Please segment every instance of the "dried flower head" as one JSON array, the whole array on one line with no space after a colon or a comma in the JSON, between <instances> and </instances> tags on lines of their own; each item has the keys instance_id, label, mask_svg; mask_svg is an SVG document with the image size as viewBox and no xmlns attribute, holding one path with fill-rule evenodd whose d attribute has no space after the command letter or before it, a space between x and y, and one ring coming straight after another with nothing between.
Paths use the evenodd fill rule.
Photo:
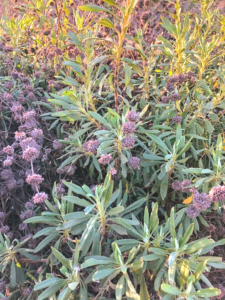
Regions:
<instances>
[{"instance_id":1,"label":"dried flower head","mask_svg":"<svg viewBox=\"0 0 225 300\"><path fill-rule=\"evenodd\" d=\"M191 218L196 218L200 213L200 209L199 209L193 205L192 205L186 209L186 211L187 215Z\"/></svg>"},{"instance_id":2,"label":"dried flower head","mask_svg":"<svg viewBox=\"0 0 225 300\"><path fill-rule=\"evenodd\" d=\"M139 168L141 159L137 157L131 157L128 162L128 164L131 168L136 169L138 169Z\"/></svg>"},{"instance_id":3,"label":"dried flower head","mask_svg":"<svg viewBox=\"0 0 225 300\"><path fill-rule=\"evenodd\" d=\"M6 215L4 212L0 211L0 219L2 222L5 217Z\"/></svg>"},{"instance_id":4,"label":"dried flower head","mask_svg":"<svg viewBox=\"0 0 225 300\"><path fill-rule=\"evenodd\" d=\"M168 91L172 92L173 91L175 87L174 87L173 83L168 83L168 81L166 87Z\"/></svg>"},{"instance_id":5,"label":"dried flower head","mask_svg":"<svg viewBox=\"0 0 225 300\"><path fill-rule=\"evenodd\" d=\"M27 95L27 99L30 101L36 101L36 98L33 92L29 92Z\"/></svg>"},{"instance_id":6,"label":"dried flower head","mask_svg":"<svg viewBox=\"0 0 225 300\"><path fill-rule=\"evenodd\" d=\"M57 183L56 185L56 189L57 195L60 199L61 198L65 192L65 190L62 186L62 183Z\"/></svg>"},{"instance_id":7,"label":"dried flower head","mask_svg":"<svg viewBox=\"0 0 225 300\"><path fill-rule=\"evenodd\" d=\"M31 110L29 111L28 111L24 113L23 114L23 120L26 121L27 121L34 118L36 115L36 114L35 110Z\"/></svg>"},{"instance_id":8,"label":"dried flower head","mask_svg":"<svg viewBox=\"0 0 225 300\"><path fill-rule=\"evenodd\" d=\"M177 101L180 100L180 94L178 93L174 93L170 95L170 99L173 101Z\"/></svg>"},{"instance_id":9,"label":"dried flower head","mask_svg":"<svg viewBox=\"0 0 225 300\"><path fill-rule=\"evenodd\" d=\"M23 152L23 156L22 154L23 159L29 162L34 161L39 156L40 152L39 150L33 147L29 147L29 145Z\"/></svg>"},{"instance_id":10,"label":"dried flower head","mask_svg":"<svg viewBox=\"0 0 225 300\"><path fill-rule=\"evenodd\" d=\"M135 144L135 140L134 138L130 136L126 136L122 141L122 146L125 148L129 149L133 148Z\"/></svg>"},{"instance_id":11,"label":"dried flower head","mask_svg":"<svg viewBox=\"0 0 225 300\"><path fill-rule=\"evenodd\" d=\"M5 225L7 226L3 226L0 228L0 232L4 234L5 234L10 231L10 230L9 226Z\"/></svg>"},{"instance_id":12,"label":"dried flower head","mask_svg":"<svg viewBox=\"0 0 225 300\"><path fill-rule=\"evenodd\" d=\"M54 140L53 143L53 148L56 150L62 149L63 145L59 140Z\"/></svg>"},{"instance_id":13,"label":"dried flower head","mask_svg":"<svg viewBox=\"0 0 225 300\"><path fill-rule=\"evenodd\" d=\"M185 82L186 80L186 76L183 74L179 74L178 76L179 80L179 84L180 82L181 84Z\"/></svg>"},{"instance_id":14,"label":"dried flower head","mask_svg":"<svg viewBox=\"0 0 225 300\"><path fill-rule=\"evenodd\" d=\"M25 288L22 293L22 296L26 298L30 296L31 292L31 289L29 288Z\"/></svg>"},{"instance_id":15,"label":"dried flower head","mask_svg":"<svg viewBox=\"0 0 225 300\"><path fill-rule=\"evenodd\" d=\"M180 116L176 116L172 117L172 122L176 124L180 124L182 120L182 117Z\"/></svg>"},{"instance_id":16,"label":"dried flower head","mask_svg":"<svg viewBox=\"0 0 225 300\"><path fill-rule=\"evenodd\" d=\"M65 173L70 176L72 176L75 172L76 168L77 167L68 165L62 168L61 167L57 169L57 173L60 174L65 174Z\"/></svg>"},{"instance_id":17,"label":"dried flower head","mask_svg":"<svg viewBox=\"0 0 225 300\"><path fill-rule=\"evenodd\" d=\"M35 207L34 206L34 204L30 201L29 201L25 203L25 207L30 209L31 208Z\"/></svg>"},{"instance_id":18,"label":"dried flower head","mask_svg":"<svg viewBox=\"0 0 225 300\"><path fill-rule=\"evenodd\" d=\"M113 159L111 155L112 154L102 154L99 160L98 161L99 163L105 165L109 164L112 160Z\"/></svg>"},{"instance_id":19,"label":"dried flower head","mask_svg":"<svg viewBox=\"0 0 225 300\"><path fill-rule=\"evenodd\" d=\"M36 148L38 151L40 148L40 147L35 140L31 137L24 139L21 141L20 142L20 146L24 152L24 150L27 150L25 149L29 147Z\"/></svg>"},{"instance_id":20,"label":"dried flower head","mask_svg":"<svg viewBox=\"0 0 225 300\"><path fill-rule=\"evenodd\" d=\"M37 139L39 139L43 137L43 131L40 129L35 128L35 129L32 130L30 134L32 138Z\"/></svg>"},{"instance_id":21,"label":"dried flower head","mask_svg":"<svg viewBox=\"0 0 225 300\"><path fill-rule=\"evenodd\" d=\"M14 87L14 83L11 81L7 82L6 83L5 81L4 86L6 89L10 90Z\"/></svg>"},{"instance_id":22,"label":"dried flower head","mask_svg":"<svg viewBox=\"0 0 225 300\"><path fill-rule=\"evenodd\" d=\"M198 193L198 192L194 194L193 199L193 205L199 209L201 210L205 210L210 207L211 203L211 199L210 199L209 195L208 195L205 193Z\"/></svg>"},{"instance_id":23,"label":"dried flower head","mask_svg":"<svg viewBox=\"0 0 225 300\"><path fill-rule=\"evenodd\" d=\"M13 51L13 47L9 45L7 46L5 46L3 50L4 52L9 53L7 52L12 52Z\"/></svg>"},{"instance_id":24,"label":"dried flower head","mask_svg":"<svg viewBox=\"0 0 225 300\"><path fill-rule=\"evenodd\" d=\"M137 112L132 110L128 112L126 116L126 117L128 120L128 121L132 122L136 122L138 120L139 116Z\"/></svg>"},{"instance_id":25,"label":"dried flower head","mask_svg":"<svg viewBox=\"0 0 225 300\"><path fill-rule=\"evenodd\" d=\"M122 130L124 134L131 134L135 132L135 125L134 123L129 121L130 122L125 122L122 126Z\"/></svg>"},{"instance_id":26,"label":"dried flower head","mask_svg":"<svg viewBox=\"0 0 225 300\"><path fill-rule=\"evenodd\" d=\"M32 175L28 175L26 179L26 181L29 185L33 185L35 186L39 185L43 182L44 178L39 174L30 174Z\"/></svg>"},{"instance_id":27,"label":"dried flower head","mask_svg":"<svg viewBox=\"0 0 225 300\"><path fill-rule=\"evenodd\" d=\"M12 146L8 146L4 148L3 147L3 152L7 154L8 155L13 155L14 153L14 148Z\"/></svg>"},{"instance_id":28,"label":"dried flower head","mask_svg":"<svg viewBox=\"0 0 225 300\"><path fill-rule=\"evenodd\" d=\"M5 289L5 282L1 280L0 283L0 291L4 291Z\"/></svg>"},{"instance_id":29,"label":"dried flower head","mask_svg":"<svg viewBox=\"0 0 225 300\"><path fill-rule=\"evenodd\" d=\"M6 180L11 179L9 178L13 177L13 173L11 169L7 169L3 170L0 174L1 179Z\"/></svg>"},{"instance_id":30,"label":"dried flower head","mask_svg":"<svg viewBox=\"0 0 225 300\"><path fill-rule=\"evenodd\" d=\"M210 198L212 202L221 202L225 200L225 186L216 186L212 188L209 193Z\"/></svg>"},{"instance_id":31,"label":"dried flower head","mask_svg":"<svg viewBox=\"0 0 225 300\"><path fill-rule=\"evenodd\" d=\"M161 101L163 103L168 103L170 99L170 97L168 96L162 96Z\"/></svg>"},{"instance_id":32,"label":"dried flower head","mask_svg":"<svg viewBox=\"0 0 225 300\"><path fill-rule=\"evenodd\" d=\"M22 224L19 224L19 230L23 231L27 230L28 226L28 225L24 223L20 223Z\"/></svg>"},{"instance_id":33,"label":"dried flower head","mask_svg":"<svg viewBox=\"0 0 225 300\"><path fill-rule=\"evenodd\" d=\"M13 157L9 156L7 156L6 160L3 161L3 165L4 167L8 167L12 165L14 160Z\"/></svg>"},{"instance_id":34,"label":"dried flower head","mask_svg":"<svg viewBox=\"0 0 225 300\"><path fill-rule=\"evenodd\" d=\"M45 202L48 198L48 195L44 192L39 192L33 196L34 205L35 204L37 204Z\"/></svg>"}]
</instances>

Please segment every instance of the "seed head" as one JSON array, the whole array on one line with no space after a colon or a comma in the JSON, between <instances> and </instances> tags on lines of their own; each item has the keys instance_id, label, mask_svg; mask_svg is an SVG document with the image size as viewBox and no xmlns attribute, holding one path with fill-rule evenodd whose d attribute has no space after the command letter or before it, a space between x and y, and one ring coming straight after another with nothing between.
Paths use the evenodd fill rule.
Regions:
<instances>
[{"instance_id":1,"label":"seed head","mask_svg":"<svg viewBox=\"0 0 225 300\"><path fill-rule=\"evenodd\" d=\"M33 196L34 205L35 204L37 204L45 202L48 198L48 195L44 192L40 192L36 194Z\"/></svg>"},{"instance_id":2,"label":"seed head","mask_svg":"<svg viewBox=\"0 0 225 300\"><path fill-rule=\"evenodd\" d=\"M28 175L26 179L26 182L30 185L36 186L41 184L42 183L44 179L41 175L37 174L30 174L32 175Z\"/></svg>"},{"instance_id":3,"label":"seed head","mask_svg":"<svg viewBox=\"0 0 225 300\"><path fill-rule=\"evenodd\" d=\"M37 157L38 159L38 157L40 153L40 151L33 147L29 147L29 145L23 152L23 156L22 154L23 159L29 162L34 161Z\"/></svg>"},{"instance_id":4,"label":"seed head","mask_svg":"<svg viewBox=\"0 0 225 300\"><path fill-rule=\"evenodd\" d=\"M4 148L3 147L3 152L7 154L8 155L13 155L14 153L14 148L12 146L8 146Z\"/></svg>"},{"instance_id":5,"label":"seed head","mask_svg":"<svg viewBox=\"0 0 225 300\"><path fill-rule=\"evenodd\" d=\"M212 188L209 193L210 198L212 202L221 202L225 200L225 186L216 186Z\"/></svg>"}]
</instances>

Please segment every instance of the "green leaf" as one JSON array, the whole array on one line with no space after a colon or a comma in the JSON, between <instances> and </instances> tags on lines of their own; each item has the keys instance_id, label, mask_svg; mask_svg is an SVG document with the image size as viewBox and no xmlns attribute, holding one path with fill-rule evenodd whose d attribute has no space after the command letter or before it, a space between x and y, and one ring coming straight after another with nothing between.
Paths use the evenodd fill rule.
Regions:
<instances>
[{"instance_id":1,"label":"green leaf","mask_svg":"<svg viewBox=\"0 0 225 300\"><path fill-rule=\"evenodd\" d=\"M50 244L52 240L53 240L60 235L58 234L60 233L56 233L52 234L48 236L43 240L41 242L36 248L34 251L36 253L43 249L46 246Z\"/></svg>"},{"instance_id":2,"label":"green leaf","mask_svg":"<svg viewBox=\"0 0 225 300\"><path fill-rule=\"evenodd\" d=\"M116 288L116 300L122 300L123 293L124 287L124 283L125 279L124 274L123 277L122 275L117 283Z\"/></svg>"},{"instance_id":3,"label":"green leaf","mask_svg":"<svg viewBox=\"0 0 225 300\"><path fill-rule=\"evenodd\" d=\"M180 246L181 247L185 245L186 245L186 244L189 240L189 239L193 232L194 228L194 224L193 223L191 224L190 225L186 231L181 241Z\"/></svg>"},{"instance_id":4,"label":"green leaf","mask_svg":"<svg viewBox=\"0 0 225 300\"><path fill-rule=\"evenodd\" d=\"M95 5L84 5L82 6L78 6L79 9L85 11L96 12L103 11L108 12L108 10L103 7L102 7Z\"/></svg>"},{"instance_id":5,"label":"green leaf","mask_svg":"<svg viewBox=\"0 0 225 300\"><path fill-rule=\"evenodd\" d=\"M55 295L57 291L58 292L66 283L66 280L61 280L57 282L57 285L52 285L47 288L41 295L39 295L37 300L45 300L50 298L48 297Z\"/></svg>"},{"instance_id":6,"label":"green leaf","mask_svg":"<svg viewBox=\"0 0 225 300\"><path fill-rule=\"evenodd\" d=\"M168 285L169 284L162 284L161 287L162 291L164 291L166 293L173 295L178 295L176 296L182 295L182 293L177 287Z\"/></svg>"},{"instance_id":7,"label":"green leaf","mask_svg":"<svg viewBox=\"0 0 225 300\"><path fill-rule=\"evenodd\" d=\"M107 18L103 18L99 20L98 23L100 25L102 25L109 28L114 28L114 25L112 21Z\"/></svg>"},{"instance_id":8,"label":"green leaf","mask_svg":"<svg viewBox=\"0 0 225 300\"><path fill-rule=\"evenodd\" d=\"M100 270L95 272L92 278L94 280L92 281L97 281L109 276L115 272L115 269L113 268L107 268L109 269Z\"/></svg>"},{"instance_id":9,"label":"green leaf","mask_svg":"<svg viewBox=\"0 0 225 300\"><path fill-rule=\"evenodd\" d=\"M52 251L55 256L62 264L64 266L68 269L71 269L71 266L69 260L56 249L53 247L51 247Z\"/></svg>"},{"instance_id":10,"label":"green leaf","mask_svg":"<svg viewBox=\"0 0 225 300\"><path fill-rule=\"evenodd\" d=\"M63 195L62 200L65 200L75 204L79 206L86 207L88 207L90 204L91 203L83 199L81 199L75 196L64 196Z\"/></svg>"},{"instance_id":11,"label":"green leaf","mask_svg":"<svg viewBox=\"0 0 225 300\"><path fill-rule=\"evenodd\" d=\"M107 215L111 216L114 215L118 215L122 212L124 211L124 207L122 206L117 206L119 207L115 207L111 209L111 210L107 212Z\"/></svg>"},{"instance_id":12,"label":"green leaf","mask_svg":"<svg viewBox=\"0 0 225 300\"><path fill-rule=\"evenodd\" d=\"M11 263L10 274L10 285L13 287L17 286L16 285L16 269L15 262L13 259Z\"/></svg>"},{"instance_id":13,"label":"green leaf","mask_svg":"<svg viewBox=\"0 0 225 300\"><path fill-rule=\"evenodd\" d=\"M191 293L190 295L195 295L199 297L213 297L217 296L221 294L221 290L214 288L208 288L200 290L195 293Z\"/></svg>"},{"instance_id":14,"label":"green leaf","mask_svg":"<svg viewBox=\"0 0 225 300\"><path fill-rule=\"evenodd\" d=\"M47 279L35 285L34 290L34 291L38 291L39 290L44 289L50 286L57 285L63 282L64 280L57 277L52 277L54 278Z\"/></svg>"},{"instance_id":15,"label":"green leaf","mask_svg":"<svg viewBox=\"0 0 225 300\"><path fill-rule=\"evenodd\" d=\"M81 266L82 269L97 265L108 265L112 263L115 263L114 259L108 257L102 256L96 256L93 258L91 258L85 261Z\"/></svg>"}]
</instances>

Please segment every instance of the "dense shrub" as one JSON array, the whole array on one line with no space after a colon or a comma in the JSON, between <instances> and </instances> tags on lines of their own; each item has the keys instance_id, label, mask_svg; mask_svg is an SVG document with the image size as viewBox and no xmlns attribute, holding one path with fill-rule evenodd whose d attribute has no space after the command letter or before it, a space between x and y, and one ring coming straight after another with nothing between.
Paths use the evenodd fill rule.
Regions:
<instances>
[{"instance_id":1,"label":"dense shrub","mask_svg":"<svg viewBox=\"0 0 225 300\"><path fill-rule=\"evenodd\" d=\"M225 199L224 134L225 123L224 114L224 18L216 3L205 0L188 4L178 0L169 2L132 0L124 1L105 0L88 3L84 1L26 1L1 19L0 54L0 120L1 124L0 169L0 299L164 299L223 299L225 292L223 286L224 254L224 229L225 217L223 203Z\"/></svg>"}]
</instances>

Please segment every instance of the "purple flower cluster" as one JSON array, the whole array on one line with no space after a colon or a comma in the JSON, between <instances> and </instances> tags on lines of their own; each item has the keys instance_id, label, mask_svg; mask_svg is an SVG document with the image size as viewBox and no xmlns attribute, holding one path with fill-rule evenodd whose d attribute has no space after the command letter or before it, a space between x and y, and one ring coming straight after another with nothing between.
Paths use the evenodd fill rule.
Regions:
<instances>
[{"instance_id":1,"label":"purple flower cluster","mask_svg":"<svg viewBox=\"0 0 225 300\"><path fill-rule=\"evenodd\" d=\"M190 180L178 181L180 180L175 180L172 184L172 188L176 191L181 191L185 193L189 192L191 191L192 193L192 189L191 187L187 187L191 185L191 181Z\"/></svg>"},{"instance_id":2,"label":"purple flower cluster","mask_svg":"<svg viewBox=\"0 0 225 300\"><path fill-rule=\"evenodd\" d=\"M137 157L131 157L128 162L128 164L131 168L136 169L138 169L139 168L141 159Z\"/></svg>"},{"instance_id":3,"label":"purple flower cluster","mask_svg":"<svg viewBox=\"0 0 225 300\"><path fill-rule=\"evenodd\" d=\"M111 154L102 154L99 160L98 161L100 164L107 165L112 161L113 157L112 158Z\"/></svg>"},{"instance_id":4,"label":"purple flower cluster","mask_svg":"<svg viewBox=\"0 0 225 300\"><path fill-rule=\"evenodd\" d=\"M122 132L127 135L132 134L135 132L135 125L134 123L129 121L130 122L125 122L122 126Z\"/></svg>"},{"instance_id":5,"label":"purple flower cluster","mask_svg":"<svg viewBox=\"0 0 225 300\"><path fill-rule=\"evenodd\" d=\"M86 142L85 142L82 146L85 152L88 152L93 154L97 154L97 150L100 144L99 140L90 140Z\"/></svg>"},{"instance_id":6,"label":"purple flower cluster","mask_svg":"<svg viewBox=\"0 0 225 300\"><path fill-rule=\"evenodd\" d=\"M126 116L126 118L127 118L129 122L134 122L134 123L138 120L139 116L137 112L132 110L128 112Z\"/></svg>"},{"instance_id":7,"label":"purple flower cluster","mask_svg":"<svg viewBox=\"0 0 225 300\"><path fill-rule=\"evenodd\" d=\"M210 207L211 203L211 201L210 196L205 193L199 193L197 192L193 194L193 202L186 210L187 215L191 218L195 218L200 214L201 210L205 210Z\"/></svg>"}]
</instances>

